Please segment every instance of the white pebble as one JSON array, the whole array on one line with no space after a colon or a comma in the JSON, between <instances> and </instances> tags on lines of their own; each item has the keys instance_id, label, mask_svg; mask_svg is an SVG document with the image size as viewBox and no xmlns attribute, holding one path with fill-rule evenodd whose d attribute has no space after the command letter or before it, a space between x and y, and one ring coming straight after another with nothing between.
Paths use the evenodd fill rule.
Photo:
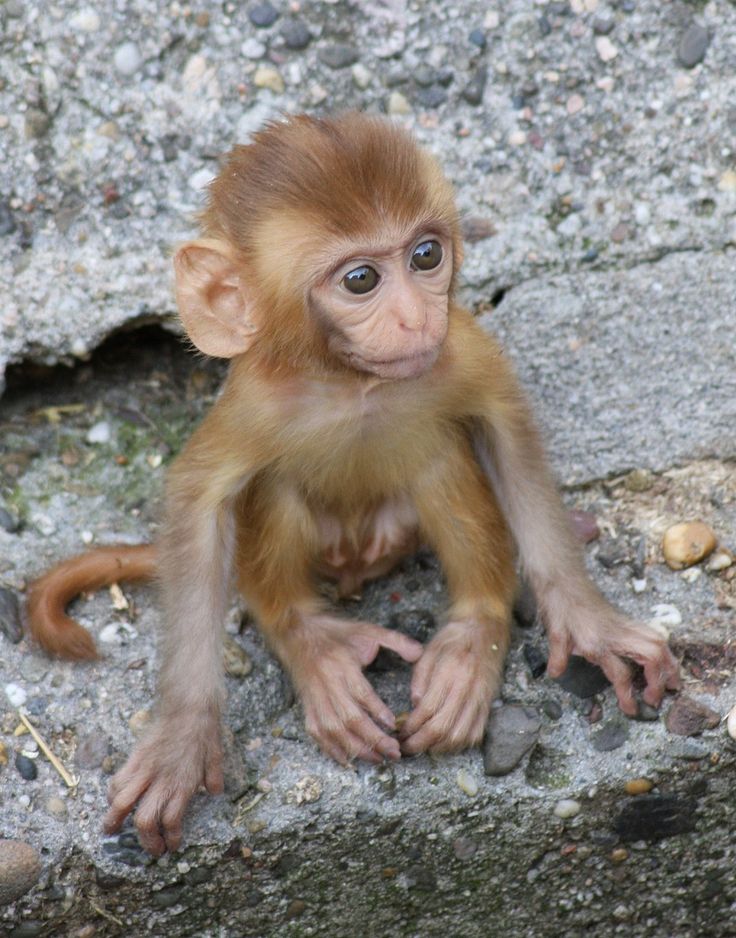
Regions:
<instances>
[{"instance_id":1,"label":"white pebble","mask_svg":"<svg viewBox=\"0 0 736 938\"><path fill-rule=\"evenodd\" d=\"M41 534L47 537L53 535L56 531L56 524L49 516L42 513L33 513L31 517L31 522Z\"/></svg>"},{"instance_id":2,"label":"white pebble","mask_svg":"<svg viewBox=\"0 0 736 938\"><path fill-rule=\"evenodd\" d=\"M647 580L643 578L642 579L634 578L632 581L632 588L634 592L638 594L646 591L647 587Z\"/></svg>"},{"instance_id":3,"label":"white pebble","mask_svg":"<svg viewBox=\"0 0 736 938\"><path fill-rule=\"evenodd\" d=\"M607 62L612 61L618 54L618 49L607 36L598 36L595 41L595 45L597 53L602 62Z\"/></svg>"},{"instance_id":4,"label":"white pebble","mask_svg":"<svg viewBox=\"0 0 736 938\"><path fill-rule=\"evenodd\" d=\"M476 777L466 770L462 769L457 773L456 780L458 785L465 794L472 798L478 794L479 786Z\"/></svg>"},{"instance_id":5,"label":"white pebble","mask_svg":"<svg viewBox=\"0 0 736 938\"><path fill-rule=\"evenodd\" d=\"M247 58L255 60L262 58L266 52L266 46L256 39L251 37L243 42L240 49L242 55Z\"/></svg>"},{"instance_id":6,"label":"white pebble","mask_svg":"<svg viewBox=\"0 0 736 938\"><path fill-rule=\"evenodd\" d=\"M14 683L5 684L5 693L12 706L17 707L21 707L26 703L27 697L26 691L18 685Z\"/></svg>"},{"instance_id":7,"label":"white pebble","mask_svg":"<svg viewBox=\"0 0 736 938\"><path fill-rule=\"evenodd\" d=\"M111 429L109 423L105 421L100 421L92 426L88 432L86 437L87 443L98 444L105 444L109 442L111 438Z\"/></svg>"},{"instance_id":8,"label":"white pebble","mask_svg":"<svg viewBox=\"0 0 736 938\"><path fill-rule=\"evenodd\" d=\"M680 612L674 605L668 604L656 604L652 610L653 614L648 623L654 626L679 626L682 622L682 617Z\"/></svg>"},{"instance_id":9,"label":"white pebble","mask_svg":"<svg viewBox=\"0 0 736 938\"><path fill-rule=\"evenodd\" d=\"M581 809L580 803L572 799L562 799L555 805L554 812L555 815L560 818L565 819L571 818L577 815Z\"/></svg>"},{"instance_id":10,"label":"white pebble","mask_svg":"<svg viewBox=\"0 0 736 938\"><path fill-rule=\"evenodd\" d=\"M121 638L118 626L118 623L111 623L101 629L99 633L99 642L107 644L118 644L121 642Z\"/></svg>"},{"instance_id":11,"label":"white pebble","mask_svg":"<svg viewBox=\"0 0 736 938\"><path fill-rule=\"evenodd\" d=\"M188 183L191 188L197 190L202 190L214 179L215 175L210 169L203 168L193 173L189 178Z\"/></svg>"},{"instance_id":12,"label":"white pebble","mask_svg":"<svg viewBox=\"0 0 736 938\"><path fill-rule=\"evenodd\" d=\"M726 723L728 732L731 737L736 740L736 705L728 714Z\"/></svg>"},{"instance_id":13,"label":"white pebble","mask_svg":"<svg viewBox=\"0 0 736 938\"><path fill-rule=\"evenodd\" d=\"M651 211L649 205L641 202L636 204L634 211L634 216L638 225L645 226L651 221Z\"/></svg>"},{"instance_id":14,"label":"white pebble","mask_svg":"<svg viewBox=\"0 0 736 938\"><path fill-rule=\"evenodd\" d=\"M692 583L699 579L702 574L702 569L699 567L691 567L680 574L681 579L688 583Z\"/></svg>"},{"instance_id":15,"label":"white pebble","mask_svg":"<svg viewBox=\"0 0 736 938\"><path fill-rule=\"evenodd\" d=\"M125 42L115 52L113 60L115 68L123 75L129 76L134 74L138 69L142 62L142 56L136 45L132 42Z\"/></svg>"},{"instance_id":16,"label":"white pebble","mask_svg":"<svg viewBox=\"0 0 736 938\"><path fill-rule=\"evenodd\" d=\"M372 73L361 63L355 63L351 69L353 80L358 87L365 90L370 85L372 78Z\"/></svg>"},{"instance_id":17,"label":"white pebble","mask_svg":"<svg viewBox=\"0 0 736 938\"><path fill-rule=\"evenodd\" d=\"M392 116L403 115L407 115L411 113L411 106L405 96L399 92L395 91L389 95L387 107L387 113Z\"/></svg>"},{"instance_id":18,"label":"white pebble","mask_svg":"<svg viewBox=\"0 0 736 938\"><path fill-rule=\"evenodd\" d=\"M71 17L70 22L72 28L81 32L93 33L99 31L101 23L99 14L94 9L86 8L79 11Z\"/></svg>"},{"instance_id":19,"label":"white pebble","mask_svg":"<svg viewBox=\"0 0 736 938\"><path fill-rule=\"evenodd\" d=\"M706 569L710 572L717 572L726 569L732 565L733 559L729 552L725 551L718 551L711 556Z\"/></svg>"},{"instance_id":20,"label":"white pebble","mask_svg":"<svg viewBox=\"0 0 736 938\"><path fill-rule=\"evenodd\" d=\"M24 808L29 808L31 804L31 800L30 796L26 794L21 794L17 800L19 805Z\"/></svg>"},{"instance_id":21,"label":"white pebble","mask_svg":"<svg viewBox=\"0 0 736 938\"><path fill-rule=\"evenodd\" d=\"M94 533L88 530L81 531L80 537L82 541L86 546L92 543L94 539Z\"/></svg>"}]
</instances>

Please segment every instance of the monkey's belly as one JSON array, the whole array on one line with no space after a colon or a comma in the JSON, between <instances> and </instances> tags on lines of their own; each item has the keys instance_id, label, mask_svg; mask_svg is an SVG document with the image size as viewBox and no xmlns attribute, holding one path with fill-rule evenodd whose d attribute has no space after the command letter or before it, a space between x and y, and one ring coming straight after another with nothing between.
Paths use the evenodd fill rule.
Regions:
<instances>
[{"instance_id":1,"label":"monkey's belly","mask_svg":"<svg viewBox=\"0 0 736 938\"><path fill-rule=\"evenodd\" d=\"M364 582L384 575L404 557L418 549L419 545L418 518L413 505L407 497L396 497L387 500L374 509L356 518L341 519L335 514L325 511L319 512L316 517L320 540L321 554L318 569L322 575L337 582L339 596L346 597L359 593Z\"/></svg>"}]
</instances>

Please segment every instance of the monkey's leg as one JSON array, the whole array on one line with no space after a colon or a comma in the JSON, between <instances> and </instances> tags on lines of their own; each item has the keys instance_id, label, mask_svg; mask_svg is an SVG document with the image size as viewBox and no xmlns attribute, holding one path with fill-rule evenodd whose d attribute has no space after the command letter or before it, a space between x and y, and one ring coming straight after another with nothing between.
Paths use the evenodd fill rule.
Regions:
<instances>
[{"instance_id":1,"label":"monkey's leg","mask_svg":"<svg viewBox=\"0 0 736 938\"><path fill-rule=\"evenodd\" d=\"M492 700L497 695L509 642L511 609L515 590L514 552L510 535L496 499L468 450L462 442L420 479L414 496L423 532L438 555L445 572L452 601L447 624L434 637L415 667L412 683L412 702L415 708L403 726L402 752L457 750L480 742Z\"/></svg>"},{"instance_id":2,"label":"monkey's leg","mask_svg":"<svg viewBox=\"0 0 736 938\"><path fill-rule=\"evenodd\" d=\"M395 717L366 679L361 670L374 659L382 645L393 650L409 661L416 661L423 647L403 634L368 623L340 619L325 610L312 582L321 546L316 519L298 492L286 485L263 480L239 504L238 571L240 589L253 610L267 640L288 671L304 707L306 728L325 752L343 764L356 757L379 763L384 758L399 759L399 743L385 731L395 729Z\"/></svg>"}]
</instances>

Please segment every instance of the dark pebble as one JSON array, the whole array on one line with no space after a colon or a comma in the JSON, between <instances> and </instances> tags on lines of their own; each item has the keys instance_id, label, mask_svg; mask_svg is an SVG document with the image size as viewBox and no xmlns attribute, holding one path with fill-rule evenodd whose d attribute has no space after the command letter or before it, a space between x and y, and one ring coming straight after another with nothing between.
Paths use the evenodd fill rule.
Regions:
<instances>
[{"instance_id":1,"label":"dark pebble","mask_svg":"<svg viewBox=\"0 0 736 938\"><path fill-rule=\"evenodd\" d=\"M437 623L435 617L431 611L421 608L402 610L391 615L387 624L389 628L401 631L417 641L425 644L436 631Z\"/></svg>"},{"instance_id":2,"label":"dark pebble","mask_svg":"<svg viewBox=\"0 0 736 938\"><path fill-rule=\"evenodd\" d=\"M360 56L358 49L350 45L344 44L334 44L336 45L327 46L319 50L318 57L322 63L332 69L341 69L352 65L357 62Z\"/></svg>"},{"instance_id":3,"label":"dark pebble","mask_svg":"<svg viewBox=\"0 0 736 938\"><path fill-rule=\"evenodd\" d=\"M527 642L523 644L523 651L524 657L531 674L534 679L541 677L546 672L547 659L546 655L534 644Z\"/></svg>"},{"instance_id":4,"label":"dark pebble","mask_svg":"<svg viewBox=\"0 0 736 938\"><path fill-rule=\"evenodd\" d=\"M548 17L543 15L538 18L538 24L541 36L545 38L551 34L552 30L552 26L550 21Z\"/></svg>"},{"instance_id":5,"label":"dark pebble","mask_svg":"<svg viewBox=\"0 0 736 938\"><path fill-rule=\"evenodd\" d=\"M25 119L25 132L27 137L32 138L40 138L46 135L50 128L51 124L51 117L44 111L37 108L27 108Z\"/></svg>"},{"instance_id":6,"label":"dark pebble","mask_svg":"<svg viewBox=\"0 0 736 938\"><path fill-rule=\"evenodd\" d=\"M537 618L537 604L531 587L526 581L522 579L519 585L513 609L513 616L516 624L523 628L531 628L536 624Z\"/></svg>"},{"instance_id":7,"label":"dark pebble","mask_svg":"<svg viewBox=\"0 0 736 938\"><path fill-rule=\"evenodd\" d=\"M78 744L75 755L75 762L78 767L86 769L95 769L100 767L105 757L109 754L110 748L110 741L106 735L99 733L90 733L82 738Z\"/></svg>"},{"instance_id":8,"label":"dark pebble","mask_svg":"<svg viewBox=\"0 0 736 938\"><path fill-rule=\"evenodd\" d=\"M487 775L497 776L508 774L517 766L526 753L530 751L536 744L542 722L537 712L531 708L511 705L493 709L488 721L484 754L484 768Z\"/></svg>"},{"instance_id":9,"label":"dark pebble","mask_svg":"<svg viewBox=\"0 0 736 938\"><path fill-rule=\"evenodd\" d=\"M614 28L615 22L612 17L602 16L596 16L593 21L593 30L596 35L609 35Z\"/></svg>"},{"instance_id":10,"label":"dark pebble","mask_svg":"<svg viewBox=\"0 0 736 938\"><path fill-rule=\"evenodd\" d=\"M280 34L287 48L294 51L303 50L309 45L313 37L305 22L296 18L292 18L285 21L281 28Z\"/></svg>"},{"instance_id":11,"label":"dark pebble","mask_svg":"<svg viewBox=\"0 0 736 938\"><path fill-rule=\"evenodd\" d=\"M124 201L118 200L111 205L109 215L119 220L129 217L131 213Z\"/></svg>"},{"instance_id":12,"label":"dark pebble","mask_svg":"<svg viewBox=\"0 0 736 938\"><path fill-rule=\"evenodd\" d=\"M466 837L457 838L453 843L453 851L458 860L469 860L476 854L478 847L477 843L470 838Z\"/></svg>"},{"instance_id":13,"label":"dark pebble","mask_svg":"<svg viewBox=\"0 0 736 938\"><path fill-rule=\"evenodd\" d=\"M594 248L589 248L583 255L581 259L583 263L591 263L595 261L599 256L599 251Z\"/></svg>"},{"instance_id":14,"label":"dark pebble","mask_svg":"<svg viewBox=\"0 0 736 938\"><path fill-rule=\"evenodd\" d=\"M703 61L710 42L710 35L704 27L696 23L692 23L682 36L678 47L677 56L679 63L687 68L692 68Z\"/></svg>"},{"instance_id":15,"label":"dark pebble","mask_svg":"<svg viewBox=\"0 0 736 938\"><path fill-rule=\"evenodd\" d=\"M601 669L596 665L579 656L571 655L566 670L560 677L555 679L556 683L565 690L581 698L588 698L605 689L610 683Z\"/></svg>"},{"instance_id":16,"label":"dark pebble","mask_svg":"<svg viewBox=\"0 0 736 938\"><path fill-rule=\"evenodd\" d=\"M481 50L485 50L487 43L487 39L484 30L475 27L469 34L469 41Z\"/></svg>"},{"instance_id":17,"label":"dark pebble","mask_svg":"<svg viewBox=\"0 0 736 938\"><path fill-rule=\"evenodd\" d=\"M652 722L659 719L659 710L656 708L642 701L641 701L638 708L637 719L644 722Z\"/></svg>"},{"instance_id":18,"label":"dark pebble","mask_svg":"<svg viewBox=\"0 0 736 938\"><path fill-rule=\"evenodd\" d=\"M625 804L614 824L615 831L623 842L631 842L642 840L658 840L693 831L695 827L695 812L696 804L694 800L671 795L648 794L636 796Z\"/></svg>"},{"instance_id":19,"label":"dark pebble","mask_svg":"<svg viewBox=\"0 0 736 938\"><path fill-rule=\"evenodd\" d=\"M416 889L422 891L435 891L437 887L436 877L433 871L423 866L415 865L408 868L406 872L406 880L409 889Z\"/></svg>"},{"instance_id":20,"label":"dark pebble","mask_svg":"<svg viewBox=\"0 0 736 938\"><path fill-rule=\"evenodd\" d=\"M17 533L20 528L20 523L19 519L4 508L0 507L0 527L8 533Z\"/></svg>"},{"instance_id":21,"label":"dark pebble","mask_svg":"<svg viewBox=\"0 0 736 938\"><path fill-rule=\"evenodd\" d=\"M252 24L259 28L266 28L272 25L279 18L280 14L278 10L269 2L261 2L250 8L248 16Z\"/></svg>"},{"instance_id":22,"label":"dark pebble","mask_svg":"<svg viewBox=\"0 0 736 938\"><path fill-rule=\"evenodd\" d=\"M151 907L158 909L164 909L169 908L177 904L182 896L183 890L183 886L166 887L152 894L151 899Z\"/></svg>"},{"instance_id":23,"label":"dark pebble","mask_svg":"<svg viewBox=\"0 0 736 938\"><path fill-rule=\"evenodd\" d=\"M451 70L447 69L436 69L426 65L420 65L414 70L413 77L417 85L427 88L437 84L446 87L450 85L453 79L453 74Z\"/></svg>"},{"instance_id":24,"label":"dark pebble","mask_svg":"<svg viewBox=\"0 0 736 938\"><path fill-rule=\"evenodd\" d=\"M30 221L24 221L20 223L19 244L23 250L28 250L33 246L34 234L33 228Z\"/></svg>"},{"instance_id":25,"label":"dark pebble","mask_svg":"<svg viewBox=\"0 0 736 938\"><path fill-rule=\"evenodd\" d=\"M4 236L12 234L17 228L17 224L13 213L9 204L5 201L0 201L0 236Z\"/></svg>"},{"instance_id":26,"label":"dark pebble","mask_svg":"<svg viewBox=\"0 0 736 938\"><path fill-rule=\"evenodd\" d=\"M629 734L629 721L616 717L601 725L599 729L591 735L590 740L593 747L598 751L602 752L614 750L621 747L628 738Z\"/></svg>"},{"instance_id":27,"label":"dark pebble","mask_svg":"<svg viewBox=\"0 0 736 938\"><path fill-rule=\"evenodd\" d=\"M186 875L186 881L188 884L193 886L200 885L210 882L213 876L213 869L209 867L204 866L191 869Z\"/></svg>"},{"instance_id":28,"label":"dark pebble","mask_svg":"<svg viewBox=\"0 0 736 938\"><path fill-rule=\"evenodd\" d=\"M102 890L109 890L116 889L124 883L124 879L113 874L99 870L95 870L95 882Z\"/></svg>"},{"instance_id":29,"label":"dark pebble","mask_svg":"<svg viewBox=\"0 0 736 938\"><path fill-rule=\"evenodd\" d=\"M36 921L29 920L22 923L8 933L8 938L36 938L45 932L45 927L44 923Z\"/></svg>"},{"instance_id":30,"label":"dark pebble","mask_svg":"<svg viewBox=\"0 0 736 938\"><path fill-rule=\"evenodd\" d=\"M5 588L0 587L0 630L12 644L16 644L21 640L23 632L22 627L19 604L15 593Z\"/></svg>"},{"instance_id":31,"label":"dark pebble","mask_svg":"<svg viewBox=\"0 0 736 938\"><path fill-rule=\"evenodd\" d=\"M665 719L665 725L669 732L681 736L693 736L698 735L706 729L712 729L720 723L720 714L691 697L682 693L674 702L667 712Z\"/></svg>"},{"instance_id":32,"label":"dark pebble","mask_svg":"<svg viewBox=\"0 0 736 938\"><path fill-rule=\"evenodd\" d=\"M38 774L38 770L35 761L26 756L21 753L16 753L15 765L22 778L27 781L35 780Z\"/></svg>"},{"instance_id":33,"label":"dark pebble","mask_svg":"<svg viewBox=\"0 0 736 938\"><path fill-rule=\"evenodd\" d=\"M294 919L300 917L306 909L306 903L301 899L292 899L286 909L286 919Z\"/></svg>"},{"instance_id":34,"label":"dark pebble","mask_svg":"<svg viewBox=\"0 0 736 938\"><path fill-rule=\"evenodd\" d=\"M620 7L623 12L628 14L633 13L636 9L636 4L635 0L622 0Z\"/></svg>"},{"instance_id":35,"label":"dark pebble","mask_svg":"<svg viewBox=\"0 0 736 938\"><path fill-rule=\"evenodd\" d=\"M551 698L546 698L541 704L541 708L544 714L551 720L556 721L560 719L564 710L558 701Z\"/></svg>"},{"instance_id":36,"label":"dark pebble","mask_svg":"<svg viewBox=\"0 0 736 938\"><path fill-rule=\"evenodd\" d=\"M466 102L474 106L479 106L482 102L487 81L487 69L484 67L477 70L462 90L462 96Z\"/></svg>"},{"instance_id":37,"label":"dark pebble","mask_svg":"<svg viewBox=\"0 0 736 938\"><path fill-rule=\"evenodd\" d=\"M161 138L160 143L165 163L176 160L179 150L177 134L168 134Z\"/></svg>"},{"instance_id":38,"label":"dark pebble","mask_svg":"<svg viewBox=\"0 0 736 938\"><path fill-rule=\"evenodd\" d=\"M44 696L42 697L34 697L28 700L25 705L25 708L31 716L40 716L44 714L48 706L48 698Z\"/></svg>"},{"instance_id":39,"label":"dark pebble","mask_svg":"<svg viewBox=\"0 0 736 938\"><path fill-rule=\"evenodd\" d=\"M573 706L576 712L587 718L592 712L594 704L594 697L588 697L586 698L576 698L573 702Z\"/></svg>"},{"instance_id":40,"label":"dark pebble","mask_svg":"<svg viewBox=\"0 0 736 938\"><path fill-rule=\"evenodd\" d=\"M447 92L445 88L438 84L434 84L429 87L417 89L416 100L420 106L433 109L439 107L447 101Z\"/></svg>"},{"instance_id":41,"label":"dark pebble","mask_svg":"<svg viewBox=\"0 0 736 938\"><path fill-rule=\"evenodd\" d=\"M120 847L128 849L142 850L138 836L135 832L129 831L125 831L119 835L117 841Z\"/></svg>"}]
</instances>

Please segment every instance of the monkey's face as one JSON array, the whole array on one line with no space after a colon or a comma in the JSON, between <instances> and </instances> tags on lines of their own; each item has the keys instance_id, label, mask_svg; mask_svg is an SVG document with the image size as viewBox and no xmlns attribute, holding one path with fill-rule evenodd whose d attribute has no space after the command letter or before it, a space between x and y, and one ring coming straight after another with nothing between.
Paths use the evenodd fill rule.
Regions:
<instances>
[{"instance_id":1,"label":"monkey's face","mask_svg":"<svg viewBox=\"0 0 736 938\"><path fill-rule=\"evenodd\" d=\"M378 240L363 247L352 245L348 256L344 255L331 264L327 273L311 291L312 305L327 336L328 348L342 363L352 368L387 379L416 378L433 367L446 336L448 324L448 296L453 270L452 242L449 235L426 229L400 240Z\"/></svg>"}]
</instances>

